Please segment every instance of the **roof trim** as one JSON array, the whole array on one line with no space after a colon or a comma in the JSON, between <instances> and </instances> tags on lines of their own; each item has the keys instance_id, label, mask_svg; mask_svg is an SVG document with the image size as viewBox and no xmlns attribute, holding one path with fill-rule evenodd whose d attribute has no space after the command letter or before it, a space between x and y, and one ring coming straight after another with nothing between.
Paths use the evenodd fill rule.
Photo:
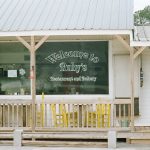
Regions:
<instances>
[{"instance_id":1,"label":"roof trim","mask_svg":"<svg viewBox=\"0 0 150 150\"><path fill-rule=\"evenodd\" d=\"M130 46L135 47L137 46L142 47L140 46L146 47L150 46L150 41L131 41L130 44Z\"/></svg>"},{"instance_id":2,"label":"roof trim","mask_svg":"<svg viewBox=\"0 0 150 150\"><path fill-rule=\"evenodd\" d=\"M23 31L17 32L19 31L13 32L0 32L0 36L2 37L15 36L13 37L20 36L47 36L45 35L54 36L62 36L69 35L67 36L76 35L129 35L130 37L130 46L134 47L139 46L150 46L150 41L134 41L133 37L133 33L132 30L49 30L47 31Z\"/></svg>"},{"instance_id":3,"label":"roof trim","mask_svg":"<svg viewBox=\"0 0 150 150\"><path fill-rule=\"evenodd\" d=\"M5 36L43 36L47 35L52 36L70 35L119 35L117 34L124 35L128 35L132 34L132 30L49 30L47 31L23 31L17 32L19 31L13 32L0 32L0 36L2 37L3 36L7 37Z\"/></svg>"}]
</instances>

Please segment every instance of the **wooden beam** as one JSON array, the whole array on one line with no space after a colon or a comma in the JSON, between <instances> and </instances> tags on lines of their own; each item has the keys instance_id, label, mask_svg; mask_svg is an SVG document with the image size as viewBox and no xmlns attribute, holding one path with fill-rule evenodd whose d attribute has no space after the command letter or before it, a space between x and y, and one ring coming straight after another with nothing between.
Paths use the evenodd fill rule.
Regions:
<instances>
[{"instance_id":1,"label":"wooden beam","mask_svg":"<svg viewBox=\"0 0 150 150\"><path fill-rule=\"evenodd\" d=\"M15 37L19 40L17 41L20 41L30 52L31 50L32 49L30 44L21 37L19 36Z\"/></svg>"},{"instance_id":2,"label":"wooden beam","mask_svg":"<svg viewBox=\"0 0 150 150\"><path fill-rule=\"evenodd\" d=\"M148 47L141 47L134 55L134 59L138 58L136 57L139 56L139 54L140 54Z\"/></svg>"},{"instance_id":3,"label":"wooden beam","mask_svg":"<svg viewBox=\"0 0 150 150\"><path fill-rule=\"evenodd\" d=\"M117 35L115 37L123 44L126 49L130 52L130 51L132 48L130 46L121 36Z\"/></svg>"},{"instance_id":4,"label":"wooden beam","mask_svg":"<svg viewBox=\"0 0 150 150\"><path fill-rule=\"evenodd\" d=\"M44 36L35 46L35 50L36 50L47 40L49 36Z\"/></svg>"},{"instance_id":5,"label":"wooden beam","mask_svg":"<svg viewBox=\"0 0 150 150\"><path fill-rule=\"evenodd\" d=\"M36 101L35 103L36 97L36 78L35 80L36 76L35 71L36 67L35 69L36 65L34 64L36 64L35 55L35 41L34 36L31 36L31 44L30 59L30 73L33 75L30 75L31 81L31 88L32 102L32 130L34 133L35 129L36 122L35 119L35 105Z\"/></svg>"},{"instance_id":6,"label":"wooden beam","mask_svg":"<svg viewBox=\"0 0 150 150\"><path fill-rule=\"evenodd\" d=\"M130 67L131 79L131 131L134 131L134 51L135 50L131 49L130 54L130 63L131 69Z\"/></svg>"},{"instance_id":7,"label":"wooden beam","mask_svg":"<svg viewBox=\"0 0 150 150\"><path fill-rule=\"evenodd\" d=\"M119 98L120 99L115 99L114 102L114 104L131 104L131 99L127 99Z\"/></svg>"}]
</instances>

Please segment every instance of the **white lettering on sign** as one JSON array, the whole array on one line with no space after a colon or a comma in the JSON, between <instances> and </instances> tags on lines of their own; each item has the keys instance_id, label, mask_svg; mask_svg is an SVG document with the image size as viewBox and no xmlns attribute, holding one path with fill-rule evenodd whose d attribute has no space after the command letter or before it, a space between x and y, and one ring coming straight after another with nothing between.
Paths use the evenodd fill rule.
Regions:
<instances>
[{"instance_id":1,"label":"white lettering on sign","mask_svg":"<svg viewBox=\"0 0 150 150\"><path fill-rule=\"evenodd\" d=\"M56 77L53 76L49 77L50 81L61 82L96 82L97 78L93 76L86 76L72 77Z\"/></svg>"},{"instance_id":2,"label":"white lettering on sign","mask_svg":"<svg viewBox=\"0 0 150 150\"><path fill-rule=\"evenodd\" d=\"M69 82L73 81L73 77L55 77L51 76L50 79L50 81L57 81L59 82L64 81L62 82L66 81Z\"/></svg>"},{"instance_id":3,"label":"white lettering on sign","mask_svg":"<svg viewBox=\"0 0 150 150\"><path fill-rule=\"evenodd\" d=\"M53 53L44 59L53 64L57 62L58 61L63 60L67 58L77 58L81 60L83 60L84 59L94 63L98 63L99 61L99 57L96 57L94 53L90 54L86 52L78 51L58 51L57 53ZM78 73L85 72L88 70L87 64L82 63L78 64L75 64L75 62L70 62L68 65L67 63L63 61L64 62L60 62L59 66L60 68L59 72L74 72L78 74ZM53 77L50 77L50 81L57 81L61 80L66 81L91 81L95 82L96 81L96 77L92 77L86 76L88 77L82 76L79 77L81 78L72 78L74 77L68 78L57 78L57 79Z\"/></svg>"},{"instance_id":4,"label":"white lettering on sign","mask_svg":"<svg viewBox=\"0 0 150 150\"><path fill-rule=\"evenodd\" d=\"M48 62L53 63L51 64L58 62L56 61L62 60L66 58L80 58L81 60L83 59L87 59L92 62L94 63L98 63L99 62L99 58L97 56L96 58L94 54L90 54L86 52L78 51L64 51L66 52L62 51L57 52L59 53L54 53L45 58Z\"/></svg>"},{"instance_id":5,"label":"white lettering on sign","mask_svg":"<svg viewBox=\"0 0 150 150\"><path fill-rule=\"evenodd\" d=\"M84 71L84 72L87 71L87 65L85 65L82 63L79 65L78 65L73 62L70 63L72 64L67 64L64 62L60 63L59 67L60 65L60 70L61 72L68 71L79 73L79 72Z\"/></svg>"},{"instance_id":6,"label":"white lettering on sign","mask_svg":"<svg viewBox=\"0 0 150 150\"><path fill-rule=\"evenodd\" d=\"M99 58L94 56L94 54L91 54L89 59L91 62L98 63L99 62Z\"/></svg>"}]
</instances>

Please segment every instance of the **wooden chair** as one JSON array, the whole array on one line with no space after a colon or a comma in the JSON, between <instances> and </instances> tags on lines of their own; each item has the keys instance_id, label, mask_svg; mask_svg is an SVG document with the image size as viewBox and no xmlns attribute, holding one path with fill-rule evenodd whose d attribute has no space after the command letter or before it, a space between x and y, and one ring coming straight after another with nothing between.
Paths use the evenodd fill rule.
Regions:
<instances>
[{"instance_id":1,"label":"wooden chair","mask_svg":"<svg viewBox=\"0 0 150 150\"><path fill-rule=\"evenodd\" d=\"M87 118L88 122L88 126L91 127L96 127L101 128L102 126L102 128L106 127L110 127L110 121L111 105L109 104L96 104L96 111L89 111L88 114L88 120Z\"/></svg>"},{"instance_id":2,"label":"wooden chair","mask_svg":"<svg viewBox=\"0 0 150 150\"><path fill-rule=\"evenodd\" d=\"M52 118L54 125L54 127L68 127L68 120L66 110L65 104L57 104L59 105L55 104L52 104L50 105L52 114ZM58 114L57 112L58 109ZM59 107L56 107L57 106Z\"/></svg>"},{"instance_id":3,"label":"wooden chair","mask_svg":"<svg viewBox=\"0 0 150 150\"><path fill-rule=\"evenodd\" d=\"M39 127L44 127L45 125L45 107L44 103L40 104L38 104L37 103L36 108L35 112L36 110L36 126Z\"/></svg>"}]
</instances>

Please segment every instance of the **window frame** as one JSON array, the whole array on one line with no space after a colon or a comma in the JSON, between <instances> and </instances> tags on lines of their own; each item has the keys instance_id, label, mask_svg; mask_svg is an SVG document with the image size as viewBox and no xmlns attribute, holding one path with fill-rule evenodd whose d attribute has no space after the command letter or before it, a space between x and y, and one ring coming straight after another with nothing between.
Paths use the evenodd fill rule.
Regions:
<instances>
[{"instance_id":1,"label":"window frame","mask_svg":"<svg viewBox=\"0 0 150 150\"><path fill-rule=\"evenodd\" d=\"M84 42L92 41L90 42L99 41L107 41L108 43L108 74L109 90L109 94L91 94L93 95L89 94L79 95L78 94L74 95L45 95L45 100L50 98L59 99L67 99L65 100L73 99L71 100L78 99L82 99L89 100L87 99L94 101L92 100L97 100L99 98L104 98L108 100L113 100L114 96L113 95L114 88L113 79L114 78L113 75L113 69L112 56L113 58L112 53L112 40L65 40L65 42L71 42L76 41L74 42L80 41L78 42L83 41ZM30 95L0 95L0 99L5 99L3 98L12 99L31 99L32 97L31 93ZM40 100L41 99L41 95L36 95L36 99L38 100L38 99ZM51 41L54 42L62 42L62 40L58 40L56 41ZM31 87L30 86L30 91L32 91ZM30 64L31 66L31 62L30 60Z\"/></svg>"}]
</instances>

